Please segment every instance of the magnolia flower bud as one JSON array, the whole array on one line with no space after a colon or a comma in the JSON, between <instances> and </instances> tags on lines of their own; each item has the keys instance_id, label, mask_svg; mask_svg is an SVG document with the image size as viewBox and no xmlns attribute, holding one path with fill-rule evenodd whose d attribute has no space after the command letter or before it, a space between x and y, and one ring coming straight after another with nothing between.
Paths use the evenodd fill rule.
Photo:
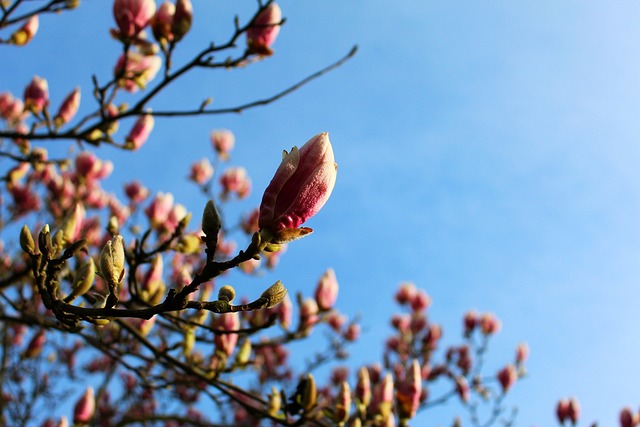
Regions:
<instances>
[{"instance_id":1,"label":"magnolia flower bud","mask_svg":"<svg viewBox=\"0 0 640 427\"><path fill-rule=\"evenodd\" d=\"M175 12L172 25L173 41L176 42L182 39L187 34L191 27L193 15L193 8L190 0L177 0L175 7Z\"/></svg>"},{"instance_id":2,"label":"magnolia flower bud","mask_svg":"<svg viewBox=\"0 0 640 427\"><path fill-rule=\"evenodd\" d=\"M269 308L273 307L281 302L285 297L287 293L287 290L282 284L279 280L262 293L261 298L265 298L268 302L265 308Z\"/></svg>"},{"instance_id":3,"label":"magnolia flower bud","mask_svg":"<svg viewBox=\"0 0 640 427\"><path fill-rule=\"evenodd\" d=\"M303 380L303 384L301 400L301 405L304 411L307 412L311 410L316 405L317 399L317 390L315 380L312 374L307 374L307 378Z\"/></svg>"},{"instance_id":4,"label":"magnolia flower bud","mask_svg":"<svg viewBox=\"0 0 640 427\"><path fill-rule=\"evenodd\" d=\"M226 286L221 287L218 293L218 299L230 303L235 299L236 293L233 287L228 285L224 285Z\"/></svg>"},{"instance_id":5,"label":"magnolia flower bud","mask_svg":"<svg viewBox=\"0 0 640 427\"><path fill-rule=\"evenodd\" d=\"M173 40L173 35L172 28L175 11L175 5L167 0L159 6L151 21L151 28L155 39L162 44L166 43Z\"/></svg>"},{"instance_id":6,"label":"magnolia flower bud","mask_svg":"<svg viewBox=\"0 0 640 427\"><path fill-rule=\"evenodd\" d=\"M327 269L320 279L315 290L315 298L320 309L324 311L331 309L337 300L338 292L338 283L333 269Z\"/></svg>"},{"instance_id":7,"label":"magnolia flower bud","mask_svg":"<svg viewBox=\"0 0 640 427\"><path fill-rule=\"evenodd\" d=\"M275 417L277 415L281 408L282 401L281 397L281 393L273 386L269 395L268 405L267 412L271 417Z\"/></svg>"},{"instance_id":8,"label":"magnolia flower bud","mask_svg":"<svg viewBox=\"0 0 640 427\"><path fill-rule=\"evenodd\" d=\"M86 390L82 397L78 400L74 408L74 424L88 424L91 420L94 414L95 410L95 399L94 392L93 388L89 386Z\"/></svg>"},{"instance_id":9,"label":"magnolia flower bud","mask_svg":"<svg viewBox=\"0 0 640 427\"><path fill-rule=\"evenodd\" d=\"M336 398L335 406L336 410L335 420L341 425L347 421L349 417L351 404L351 391L349 385L346 381L343 381L340 386L340 389Z\"/></svg>"},{"instance_id":10,"label":"magnolia flower bud","mask_svg":"<svg viewBox=\"0 0 640 427\"><path fill-rule=\"evenodd\" d=\"M74 277L71 294L65 298L65 302L69 303L79 296L81 296L88 292L94 282L95 276L95 264L93 259L89 258L87 263L78 269Z\"/></svg>"},{"instance_id":11,"label":"magnolia flower bud","mask_svg":"<svg viewBox=\"0 0 640 427\"><path fill-rule=\"evenodd\" d=\"M247 31L247 43L250 51L258 54L267 56L273 53L271 47L275 41L280 30L280 24L282 20L282 13L280 8L277 3L273 2L258 14Z\"/></svg>"},{"instance_id":12,"label":"magnolia flower bud","mask_svg":"<svg viewBox=\"0 0 640 427\"><path fill-rule=\"evenodd\" d=\"M54 119L54 127L59 128L73 119L77 112L79 107L80 101L81 96L79 88L75 88L65 99L62 103L57 114Z\"/></svg>"},{"instance_id":13,"label":"magnolia flower bud","mask_svg":"<svg viewBox=\"0 0 640 427\"><path fill-rule=\"evenodd\" d=\"M273 178L264 193L260 209L259 225L261 229L269 229L275 232L285 229L295 229L318 212L328 199L335 184L337 165L334 161L333 151L327 133L322 133L313 137L298 150L296 146L285 155Z\"/></svg>"},{"instance_id":14,"label":"magnolia flower bud","mask_svg":"<svg viewBox=\"0 0 640 427\"><path fill-rule=\"evenodd\" d=\"M371 400L372 393L371 390L371 383L369 374L369 370L365 367L361 367L358 373L358 378L356 387L355 392L355 396L359 407L361 411L368 406Z\"/></svg>"},{"instance_id":15,"label":"magnolia flower bud","mask_svg":"<svg viewBox=\"0 0 640 427\"><path fill-rule=\"evenodd\" d=\"M10 39L10 43L20 46L26 45L28 43L33 39L37 32L39 27L39 20L38 15L34 15L26 21L22 26L22 27L12 34Z\"/></svg>"},{"instance_id":16,"label":"magnolia flower bud","mask_svg":"<svg viewBox=\"0 0 640 427\"><path fill-rule=\"evenodd\" d=\"M229 156L229 152L233 149L235 143L235 139L234 135L231 131L223 129L218 130L211 131L210 137L213 147L216 152L222 160L227 160Z\"/></svg>"},{"instance_id":17,"label":"magnolia flower bud","mask_svg":"<svg viewBox=\"0 0 640 427\"><path fill-rule=\"evenodd\" d=\"M20 238L20 245L23 251L29 255L35 255L35 243L29 227L25 224L21 229Z\"/></svg>"},{"instance_id":18,"label":"magnolia flower bud","mask_svg":"<svg viewBox=\"0 0 640 427\"><path fill-rule=\"evenodd\" d=\"M236 346L238 338L238 333L217 333L214 338L215 347L217 351L219 351L229 357L233 352ZM240 325L240 319L237 312L231 313L224 313L217 316L213 323L213 327L225 331L233 331L239 329Z\"/></svg>"},{"instance_id":19,"label":"magnolia flower bud","mask_svg":"<svg viewBox=\"0 0 640 427\"><path fill-rule=\"evenodd\" d=\"M202 230L208 239L212 239L216 238L221 228L221 221L214 202L213 200L209 200L206 205L203 213L202 222Z\"/></svg>"},{"instance_id":20,"label":"magnolia flower bud","mask_svg":"<svg viewBox=\"0 0 640 427\"><path fill-rule=\"evenodd\" d=\"M129 134L126 138L126 147L132 150L136 150L140 148L147 140L154 126L155 121L151 114L147 113L140 116L136 121Z\"/></svg>"},{"instance_id":21,"label":"magnolia flower bud","mask_svg":"<svg viewBox=\"0 0 640 427\"><path fill-rule=\"evenodd\" d=\"M408 420L414 417L418 409L420 402L420 398L422 390L422 383L421 366L417 359L414 359L406 373L404 381L400 382L397 387L396 397L398 414L401 420Z\"/></svg>"},{"instance_id":22,"label":"magnolia flower bud","mask_svg":"<svg viewBox=\"0 0 640 427\"><path fill-rule=\"evenodd\" d=\"M497 373L497 378L501 386L503 394L507 392L513 385L517 381L518 375L517 371L514 365L509 364L502 369Z\"/></svg>"},{"instance_id":23,"label":"magnolia flower bud","mask_svg":"<svg viewBox=\"0 0 640 427\"><path fill-rule=\"evenodd\" d=\"M160 57L156 55L150 56L146 56L134 51L127 52L126 61L124 55L120 56L114 69L114 74L118 79L118 85L122 87L127 91L133 93L140 89L144 89L149 82L154 79L160 69L162 62Z\"/></svg>"},{"instance_id":24,"label":"magnolia flower bud","mask_svg":"<svg viewBox=\"0 0 640 427\"><path fill-rule=\"evenodd\" d=\"M124 267L125 260L124 243L122 235L116 235L106 243L101 253L100 260L100 267L103 278L109 282L110 286L117 285L122 281L125 272Z\"/></svg>"},{"instance_id":25,"label":"magnolia flower bud","mask_svg":"<svg viewBox=\"0 0 640 427\"><path fill-rule=\"evenodd\" d=\"M25 89L24 96L24 109L33 112L31 113L37 114L41 113L44 108L49 105L49 97L48 84L46 80L36 75Z\"/></svg>"},{"instance_id":26,"label":"magnolia flower bud","mask_svg":"<svg viewBox=\"0 0 640 427\"><path fill-rule=\"evenodd\" d=\"M130 39L136 36L148 25L156 10L155 0L115 0L113 8L113 14L119 30L119 36L124 39Z\"/></svg>"}]
</instances>

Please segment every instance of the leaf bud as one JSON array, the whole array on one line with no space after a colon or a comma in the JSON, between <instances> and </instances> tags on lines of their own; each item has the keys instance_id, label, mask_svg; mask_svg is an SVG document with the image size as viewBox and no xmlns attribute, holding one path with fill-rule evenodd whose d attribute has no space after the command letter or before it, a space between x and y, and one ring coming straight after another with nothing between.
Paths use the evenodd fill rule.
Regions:
<instances>
[{"instance_id":1,"label":"leaf bud","mask_svg":"<svg viewBox=\"0 0 640 427\"><path fill-rule=\"evenodd\" d=\"M65 302L69 303L69 302L73 301L76 297L84 295L91 287L94 281L95 277L95 264L93 259L89 258L88 262L78 269L75 275L72 287L73 288L71 294L65 298Z\"/></svg>"},{"instance_id":2,"label":"leaf bud","mask_svg":"<svg viewBox=\"0 0 640 427\"><path fill-rule=\"evenodd\" d=\"M216 238L221 228L221 221L214 202L213 200L209 200L206 205L203 213L202 222L202 229L206 236L207 240Z\"/></svg>"},{"instance_id":3,"label":"leaf bud","mask_svg":"<svg viewBox=\"0 0 640 427\"><path fill-rule=\"evenodd\" d=\"M35 243L30 230L26 224L21 228L20 239L20 245L23 251L32 257L36 252Z\"/></svg>"},{"instance_id":4,"label":"leaf bud","mask_svg":"<svg viewBox=\"0 0 640 427\"><path fill-rule=\"evenodd\" d=\"M110 285L116 285L120 283L124 276L124 268L125 258L123 237L121 235L117 235L107 242L102 251L100 258L100 262L101 274Z\"/></svg>"},{"instance_id":5,"label":"leaf bud","mask_svg":"<svg viewBox=\"0 0 640 427\"><path fill-rule=\"evenodd\" d=\"M233 287L228 285L224 285L226 286L221 287L218 294L218 299L230 303L235 299L236 293Z\"/></svg>"},{"instance_id":6,"label":"leaf bud","mask_svg":"<svg viewBox=\"0 0 640 427\"><path fill-rule=\"evenodd\" d=\"M268 300L266 308L270 308L280 303L285 297L287 293L287 290L279 280L262 293L261 298L265 298Z\"/></svg>"}]
</instances>

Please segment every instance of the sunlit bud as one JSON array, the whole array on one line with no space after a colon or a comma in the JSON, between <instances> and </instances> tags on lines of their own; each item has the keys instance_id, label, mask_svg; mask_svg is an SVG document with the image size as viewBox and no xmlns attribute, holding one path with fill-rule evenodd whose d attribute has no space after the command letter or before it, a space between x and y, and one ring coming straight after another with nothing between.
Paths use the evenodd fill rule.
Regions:
<instances>
[{"instance_id":1,"label":"sunlit bud","mask_svg":"<svg viewBox=\"0 0 640 427\"><path fill-rule=\"evenodd\" d=\"M216 350L226 354L227 357L232 354L236 346L238 338L238 333L216 333L214 339L215 346ZM213 328L223 331L231 331L238 330L240 326L240 320L239 315L236 311L232 313L225 313L217 315L213 323Z\"/></svg>"},{"instance_id":2,"label":"sunlit bud","mask_svg":"<svg viewBox=\"0 0 640 427\"><path fill-rule=\"evenodd\" d=\"M396 394L397 407L398 415L401 420L408 420L414 417L419 407L422 388L422 382L421 367L418 360L414 359L412 363L406 372L404 380L398 384Z\"/></svg>"},{"instance_id":3,"label":"sunlit bud","mask_svg":"<svg viewBox=\"0 0 640 427\"><path fill-rule=\"evenodd\" d=\"M262 293L261 298L268 300L265 308L270 308L275 306L283 300L287 294L287 290L279 280L272 285L266 290Z\"/></svg>"},{"instance_id":4,"label":"sunlit bud","mask_svg":"<svg viewBox=\"0 0 640 427\"><path fill-rule=\"evenodd\" d=\"M73 242L79 238L80 231L82 227L86 215L86 211L81 203L76 203L73 209L69 211L62 223L60 229L63 233L64 242L69 243Z\"/></svg>"},{"instance_id":5,"label":"sunlit bud","mask_svg":"<svg viewBox=\"0 0 640 427\"><path fill-rule=\"evenodd\" d=\"M100 272L104 279L108 281L112 285L116 285L120 283L124 276L124 268L125 258L123 237L120 235L116 235L106 243L101 253L100 260Z\"/></svg>"},{"instance_id":6,"label":"sunlit bud","mask_svg":"<svg viewBox=\"0 0 640 427\"><path fill-rule=\"evenodd\" d=\"M267 412L271 417L275 417L277 415L281 408L282 401L281 397L281 393L274 387L272 387L268 402Z\"/></svg>"},{"instance_id":7,"label":"sunlit bud","mask_svg":"<svg viewBox=\"0 0 640 427\"><path fill-rule=\"evenodd\" d=\"M280 304L277 307L277 311L278 319L279 323L282 328L287 329L291 326L292 321L293 309L292 303L288 293L287 293Z\"/></svg>"},{"instance_id":8,"label":"sunlit bud","mask_svg":"<svg viewBox=\"0 0 640 427\"><path fill-rule=\"evenodd\" d=\"M427 293L423 290L419 288L411 300L410 305L413 311L422 311L428 308L431 303L431 299Z\"/></svg>"},{"instance_id":9,"label":"sunlit bud","mask_svg":"<svg viewBox=\"0 0 640 427\"><path fill-rule=\"evenodd\" d=\"M312 326L316 324L319 318L318 315L319 310L317 302L314 299L308 298L303 303L300 309L300 330L310 332Z\"/></svg>"},{"instance_id":10,"label":"sunlit bud","mask_svg":"<svg viewBox=\"0 0 640 427\"><path fill-rule=\"evenodd\" d=\"M306 413L311 410L316 405L317 399L317 390L315 380L312 374L307 374L304 384L302 395L301 405Z\"/></svg>"},{"instance_id":11,"label":"sunlit bud","mask_svg":"<svg viewBox=\"0 0 640 427\"><path fill-rule=\"evenodd\" d=\"M176 3L172 29L173 31L173 38L176 42L182 39L187 34L191 27L193 15L193 8L190 0L177 0Z\"/></svg>"},{"instance_id":12,"label":"sunlit bud","mask_svg":"<svg viewBox=\"0 0 640 427\"><path fill-rule=\"evenodd\" d=\"M222 129L220 130L215 130L211 132L210 137L214 150L216 151L222 160L227 160L229 156L229 152L233 149L235 143L235 139L234 135L231 131Z\"/></svg>"},{"instance_id":13,"label":"sunlit bud","mask_svg":"<svg viewBox=\"0 0 640 427\"><path fill-rule=\"evenodd\" d=\"M140 116L139 116L126 139L126 147L130 149L135 150L139 149L147 140L154 126L155 121L151 114L145 114Z\"/></svg>"},{"instance_id":14,"label":"sunlit bud","mask_svg":"<svg viewBox=\"0 0 640 427\"><path fill-rule=\"evenodd\" d=\"M568 399L560 399L557 404L556 409L556 413L559 423L562 424L568 419L568 415L569 401Z\"/></svg>"},{"instance_id":15,"label":"sunlit bud","mask_svg":"<svg viewBox=\"0 0 640 427\"><path fill-rule=\"evenodd\" d=\"M146 56L139 53L130 51L127 55L126 65L126 69L122 69L125 65L125 59L124 54L120 56L115 66L114 73L118 80L118 85L129 92L133 93L140 89L144 89L149 82L155 77L160 69L162 62L160 57L155 55L151 56Z\"/></svg>"},{"instance_id":16,"label":"sunlit bud","mask_svg":"<svg viewBox=\"0 0 640 427\"><path fill-rule=\"evenodd\" d=\"M95 399L93 387L89 386L86 390L82 397L77 401L74 407L74 424L88 424L91 420L94 414L95 410Z\"/></svg>"},{"instance_id":17,"label":"sunlit bud","mask_svg":"<svg viewBox=\"0 0 640 427\"><path fill-rule=\"evenodd\" d=\"M214 169L211 163L208 159L204 158L199 161L191 165L191 173L189 179L200 185L207 183L213 175Z\"/></svg>"},{"instance_id":18,"label":"sunlit bud","mask_svg":"<svg viewBox=\"0 0 640 427\"><path fill-rule=\"evenodd\" d=\"M12 34L10 39L10 43L20 46L22 46L30 42L36 34L38 30L39 26L39 20L38 15L34 15L26 21L22 26L22 27Z\"/></svg>"},{"instance_id":19,"label":"sunlit bud","mask_svg":"<svg viewBox=\"0 0 640 427\"><path fill-rule=\"evenodd\" d=\"M299 149L295 146L290 153L285 155L273 178L264 193L260 208L259 225L261 229L268 229L275 231L286 229L295 229L318 212L328 199L333 189L336 179L337 165L334 161L333 151L327 133L322 133L313 137Z\"/></svg>"},{"instance_id":20,"label":"sunlit bud","mask_svg":"<svg viewBox=\"0 0 640 427\"><path fill-rule=\"evenodd\" d=\"M154 0L115 0L113 8L114 17L119 29L119 36L123 39L130 39L139 34L141 30L145 28L155 13L156 7Z\"/></svg>"},{"instance_id":21,"label":"sunlit bud","mask_svg":"<svg viewBox=\"0 0 640 427\"><path fill-rule=\"evenodd\" d=\"M423 343L428 350L434 350L437 346L438 342L442 336L442 329L440 325L436 324L430 324L426 334L423 339Z\"/></svg>"},{"instance_id":22,"label":"sunlit bud","mask_svg":"<svg viewBox=\"0 0 640 427\"><path fill-rule=\"evenodd\" d=\"M86 264L79 268L74 276L71 294L65 298L65 302L69 303L79 296L81 296L88 292L94 282L95 276L95 264L93 259L89 258Z\"/></svg>"},{"instance_id":23,"label":"sunlit bud","mask_svg":"<svg viewBox=\"0 0 640 427\"><path fill-rule=\"evenodd\" d=\"M144 276L141 281L141 285L142 291L146 293L147 301L155 295L158 290L162 285L163 277L164 264L162 255L159 253L152 259L151 264L149 269Z\"/></svg>"},{"instance_id":24,"label":"sunlit bud","mask_svg":"<svg viewBox=\"0 0 640 427\"><path fill-rule=\"evenodd\" d=\"M179 252L186 254L194 254L199 253L201 249L201 245L202 241L199 235L198 235L192 233L181 236L175 249Z\"/></svg>"},{"instance_id":25,"label":"sunlit bud","mask_svg":"<svg viewBox=\"0 0 640 427\"><path fill-rule=\"evenodd\" d=\"M323 311L331 309L337 300L338 292L338 283L333 269L327 269L318 282L315 292L315 298L319 308Z\"/></svg>"},{"instance_id":26,"label":"sunlit bud","mask_svg":"<svg viewBox=\"0 0 640 427\"><path fill-rule=\"evenodd\" d=\"M391 374L387 373L381 382L376 386L373 404L376 409L376 412L385 420L389 417L392 408L394 389L394 382Z\"/></svg>"},{"instance_id":27,"label":"sunlit bud","mask_svg":"<svg viewBox=\"0 0 640 427\"><path fill-rule=\"evenodd\" d=\"M203 213L202 222L202 230L208 239L216 238L221 228L221 221L214 202L213 200L209 200L206 205Z\"/></svg>"},{"instance_id":28,"label":"sunlit bud","mask_svg":"<svg viewBox=\"0 0 640 427\"><path fill-rule=\"evenodd\" d=\"M518 374L516 369L514 365L509 364L502 369L497 373L497 378L501 386L503 393L506 393L515 383L518 378Z\"/></svg>"},{"instance_id":29,"label":"sunlit bud","mask_svg":"<svg viewBox=\"0 0 640 427\"><path fill-rule=\"evenodd\" d=\"M233 167L224 171L219 180L223 190L223 197L227 197L230 193L236 193L239 198L244 198L248 196L251 189L251 181L245 168L241 167Z\"/></svg>"},{"instance_id":30,"label":"sunlit bud","mask_svg":"<svg viewBox=\"0 0 640 427\"><path fill-rule=\"evenodd\" d=\"M161 226L166 221L173 206L174 198L172 194L159 192L148 207L144 211L153 227Z\"/></svg>"},{"instance_id":31,"label":"sunlit bud","mask_svg":"<svg viewBox=\"0 0 640 427\"><path fill-rule=\"evenodd\" d=\"M245 339L242 343L237 353L236 358L236 365L243 366L249 363L252 351L252 347L250 339Z\"/></svg>"},{"instance_id":32,"label":"sunlit bud","mask_svg":"<svg viewBox=\"0 0 640 427\"><path fill-rule=\"evenodd\" d=\"M173 33L172 28L175 11L175 5L167 0L159 6L151 21L151 28L155 39L161 43L166 43L173 40Z\"/></svg>"},{"instance_id":33,"label":"sunlit bud","mask_svg":"<svg viewBox=\"0 0 640 427\"><path fill-rule=\"evenodd\" d=\"M354 341L358 339L360 335L361 331L361 329L360 325L356 323L353 323L348 326L346 331L343 333L343 337L348 341Z\"/></svg>"},{"instance_id":34,"label":"sunlit bud","mask_svg":"<svg viewBox=\"0 0 640 427\"><path fill-rule=\"evenodd\" d=\"M480 321L480 327L483 334L488 335L494 334L500 331L501 327L501 323L499 319L492 313L486 313L481 316Z\"/></svg>"},{"instance_id":35,"label":"sunlit bud","mask_svg":"<svg viewBox=\"0 0 640 427\"><path fill-rule=\"evenodd\" d=\"M235 299L236 293L233 287L228 285L224 285L226 286L221 287L218 293L218 299L221 300L225 301L230 303Z\"/></svg>"},{"instance_id":36,"label":"sunlit bud","mask_svg":"<svg viewBox=\"0 0 640 427\"><path fill-rule=\"evenodd\" d=\"M371 383L369 374L369 370L365 367L362 367L358 372L358 378L356 387L355 391L355 395L358 405L366 408L369 404L371 400L372 393L371 392Z\"/></svg>"},{"instance_id":37,"label":"sunlit bud","mask_svg":"<svg viewBox=\"0 0 640 427\"><path fill-rule=\"evenodd\" d=\"M516 353L516 364L521 364L525 362L528 358L529 354L529 346L525 343L521 343L517 346Z\"/></svg>"},{"instance_id":38,"label":"sunlit bud","mask_svg":"<svg viewBox=\"0 0 640 427\"><path fill-rule=\"evenodd\" d=\"M455 377L456 387L456 391L460 399L464 402L468 402L470 395L470 390L469 385L465 377L461 376Z\"/></svg>"},{"instance_id":39,"label":"sunlit bud","mask_svg":"<svg viewBox=\"0 0 640 427\"><path fill-rule=\"evenodd\" d=\"M469 336L473 331L480 323L479 314L474 310L472 310L467 312L464 316L463 325L464 323L464 332L465 336Z\"/></svg>"},{"instance_id":40,"label":"sunlit bud","mask_svg":"<svg viewBox=\"0 0 640 427\"><path fill-rule=\"evenodd\" d=\"M132 202L139 203L148 197L150 191L145 187L138 181L134 181L125 185L124 189L127 196Z\"/></svg>"},{"instance_id":41,"label":"sunlit bud","mask_svg":"<svg viewBox=\"0 0 640 427\"><path fill-rule=\"evenodd\" d=\"M150 333L154 326L156 321L156 317L155 316L148 319L135 319L138 320L137 324L137 328L141 336L145 337Z\"/></svg>"},{"instance_id":42,"label":"sunlit bud","mask_svg":"<svg viewBox=\"0 0 640 427\"><path fill-rule=\"evenodd\" d=\"M578 400L574 397L569 400L567 412L568 419L575 425L578 421L580 417L581 409Z\"/></svg>"},{"instance_id":43,"label":"sunlit bud","mask_svg":"<svg viewBox=\"0 0 640 427\"><path fill-rule=\"evenodd\" d=\"M621 410L619 418L620 420L620 427L634 427L638 425L638 416L634 415L631 409L626 407Z\"/></svg>"},{"instance_id":44,"label":"sunlit bud","mask_svg":"<svg viewBox=\"0 0 640 427\"><path fill-rule=\"evenodd\" d=\"M46 341L46 338L44 330L39 330L32 338L27 347L27 348L23 354L23 358L34 358L41 354L44 345Z\"/></svg>"},{"instance_id":45,"label":"sunlit bud","mask_svg":"<svg viewBox=\"0 0 640 427\"><path fill-rule=\"evenodd\" d=\"M80 89L76 88L65 98L60 107L59 110L54 119L54 127L59 128L73 119L77 112L79 107L81 95L80 93Z\"/></svg>"},{"instance_id":46,"label":"sunlit bud","mask_svg":"<svg viewBox=\"0 0 640 427\"><path fill-rule=\"evenodd\" d=\"M346 316L337 312L331 312L326 315L325 319L326 319L328 325L336 332L340 332L347 320Z\"/></svg>"},{"instance_id":47,"label":"sunlit bud","mask_svg":"<svg viewBox=\"0 0 640 427\"><path fill-rule=\"evenodd\" d=\"M347 421L349 417L351 405L351 392L349 384L345 381L343 381L340 386L340 389L336 397L335 407L336 411L336 415L335 420L339 423L343 423Z\"/></svg>"},{"instance_id":48,"label":"sunlit bud","mask_svg":"<svg viewBox=\"0 0 640 427\"><path fill-rule=\"evenodd\" d=\"M35 243L29 227L25 224L21 229L20 238L20 246L24 252L30 255L35 255Z\"/></svg>"},{"instance_id":49,"label":"sunlit bud","mask_svg":"<svg viewBox=\"0 0 640 427\"><path fill-rule=\"evenodd\" d=\"M44 108L49 105L49 99L48 84L46 80L36 75L25 89L24 96L24 109L33 112L31 113L37 114L41 113Z\"/></svg>"},{"instance_id":50,"label":"sunlit bud","mask_svg":"<svg viewBox=\"0 0 640 427\"><path fill-rule=\"evenodd\" d=\"M280 24L282 20L282 13L280 8L277 3L273 2L258 14L247 31L247 43L250 51L262 55L271 55L273 52L271 47L275 41L280 30Z\"/></svg>"}]
</instances>

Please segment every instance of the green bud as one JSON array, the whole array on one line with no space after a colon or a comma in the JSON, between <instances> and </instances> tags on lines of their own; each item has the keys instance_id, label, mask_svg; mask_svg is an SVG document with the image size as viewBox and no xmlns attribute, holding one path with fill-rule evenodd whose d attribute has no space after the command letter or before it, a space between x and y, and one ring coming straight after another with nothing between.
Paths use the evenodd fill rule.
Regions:
<instances>
[{"instance_id":1,"label":"green bud","mask_svg":"<svg viewBox=\"0 0 640 427\"><path fill-rule=\"evenodd\" d=\"M209 200L206 205L203 213L202 222L202 229L208 239L216 238L221 228L221 221L214 202L213 200Z\"/></svg>"},{"instance_id":2,"label":"green bud","mask_svg":"<svg viewBox=\"0 0 640 427\"><path fill-rule=\"evenodd\" d=\"M75 275L72 287L72 293L65 298L65 302L69 303L79 296L81 296L88 292L94 282L95 276L95 264L92 258L89 258L88 262L78 269Z\"/></svg>"},{"instance_id":3,"label":"green bud","mask_svg":"<svg viewBox=\"0 0 640 427\"><path fill-rule=\"evenodd\" d=\"M261 298L267 299L268 301L266 308L270 308L276 305L282 301L285 297L287 293L287 290L279 280L270 287L262 293Z\"/></svg>"},{"instance_id":4,"label":"green bud","mask_svg":"<svg viewBox=\"0 0 640 427\"><path fill-rule=\"evenodd\" d=\"M233 301L236 295L235 291L233 287L228 285L224 285L226 286L221 287L218 294L218 299L230 303Z\"/></svg>"},{"instance_id":5,"label":"green bud","mask_svg":"<svg viewBox=\"0 0 640 427\"><path fill-rule=\"evenodd\" d=\"M30 230L26 224L21 228L20 239L20 245L23 251L32 257L35 253L35 243Z\"/></svg>"}]
</instances>

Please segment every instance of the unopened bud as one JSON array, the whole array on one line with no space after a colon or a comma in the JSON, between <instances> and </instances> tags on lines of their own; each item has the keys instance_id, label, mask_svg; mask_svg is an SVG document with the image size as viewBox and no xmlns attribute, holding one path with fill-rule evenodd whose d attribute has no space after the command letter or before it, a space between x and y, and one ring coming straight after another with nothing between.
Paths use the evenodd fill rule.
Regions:
<instances>
[{"instance_id":1,"label":"unopened bud","mask_svg":"<svg viewBox=\"0 0 640 427\"><path fill-rule=\"evenodd\" d=\"M309 412L316 405L317 399L317 390L315 380L312 374L307 374L307 377L304 381L304 385L302 395L302 399L301 403L304 411Z\"/></svg>"},{"instance_id":2,"label":"unopened bud","mask_svg":"<svg viewBox=\"0 0 640 427\"><path fill-rule=\"evenodd\" d=\"M213 200L209 200L206 205L203 213L202 222L202 229L208 239L216 238L221 228L221 221L214 202Z\"/></svg>"},{"instance_id":3,"label":"unopened bud","mask_svg":"<svg viewBox=\"0 0 640 427\"><path fill-rule=\"evenodd\" d=\"M25 224L21 229L20 238L20 245L23 251L32 257L35 253L35 242L30 231L29 227Z\"/></svg>"},{"instance_id":4,"label":"unopened bud","mask_svg":"<svg viewBox=\"0 0 640 427\"><path fill-rule=\"evenodd\" d=\"M73 301L76 297L84 295L91 287L94 281L95 277L95 264L92 258L89 258L88 262L81 267L76 273L73 284L73 288L71 294L65 298L65 302L69 303L69 302Z\"/></svg>"},{"instance_id":5,"label":"unopened bud","mask_svg":"<svg viewBox=\"0 0 640 427\"><path fill-rule=\"evenodd\" d=\"M251 340L245 339L242 343L238 352L236 356L236 364L239 366L243 366L249 363L252 350Z\"/></svg>"},{"instance_id":6,"label":"unopened bud","mask_svg":"<svg viewBox=\"0 0 640 427\"><path fill-rule=\"evenodd\" d=\"M287 293L287 290L279 280L270 287L262 293L261 298L265 298L268 300L266 308L270 308L280 303L285 297Z\"/></svg>"},{"instance_id":7,"label":"unopened bud","mask_svg":"<svg viewBox=\"0 0 640 427\"><path fill-rule=\"evenodd\" d=\"M100 259L101 275L108 281L110 285L116 285L120 283L124 276L124 268L125 258L123 237L121 235L117 235L107 242L102 251Z\"/></svg>"},{"instance_id":8,"label":"unopened bud","mask_svg":"<svg viewBox=\"0 0 640 427\"><path fill-rule=\"evenodd\" d=\"M282 402L281 393L273 386L269 395L268 407L267 411L270 416L275 417L278 413L280 411Z\"/></svg>"},{"instance_id":9,"label":"unopened bud","mask_svg":"<svg viewBox=\"0 0 640 427\"><path fill-rule=\"evenodd\" d=\"M348 420L350 411L351 403L351 391L349 385L346 381L343 381L340 387L336 400L336 415L335 420L341 425Z\"/></svg>"},{"instance_id":10,"label":"unopened bud","mask_svg":"<svg viewBox=\"0 0 640 427\"><path fill-rule=\"evenodd\" d=\"M221 287L218 294L218 299L230 303L235 299L236 293L233 287L228 285L224 285L226 286Z\"/></svg>"}]
</instances>

